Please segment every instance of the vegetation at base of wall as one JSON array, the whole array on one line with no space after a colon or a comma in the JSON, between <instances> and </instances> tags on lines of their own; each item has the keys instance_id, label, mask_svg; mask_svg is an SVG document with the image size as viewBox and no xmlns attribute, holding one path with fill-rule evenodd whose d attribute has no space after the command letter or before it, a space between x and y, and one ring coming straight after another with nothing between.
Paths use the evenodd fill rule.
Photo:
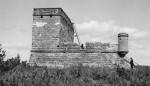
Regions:
<instances>
[{"instance_id":1,"label":"vegetation at base of wall","mask_svg":"<svg viewBox=\"0 0 150 86\"><path fill-rule=\"evenodd\" d=\"M4 61L4 57L5 55L4 54L0 56L0 86L150 86L150 67L146 66L136 66L136 68L132 69L125 69L118 66L117 68L101 67L92 67L80 65L76 66L72 66L67 68L51 68L34 66L32 67L27 64L26 61L20 62L20 57L18 54L17 57L8 59L9 60Z\"/></svg>"},{"instance_id":2,"label":"vegetation at base of wall","mask_svg":"<svg viewBox=\"0 0 150 86\"><path fill-rule=\"evenodd\" d=\"M74 66L67 68L61 69L63 68L54 68L40 67L34 66L36 67L32 67L26 64L21 64L10 70L8 71L4 74L0 76L0 86L149 86L150 84L150 67L146 66L139 66L132 70L133 69L126 69L118 67L119 68L112 68L114 69L107 67L97 67L93 68L86 66L78 65L80 66Z\"/></svg>"}]
</instances>

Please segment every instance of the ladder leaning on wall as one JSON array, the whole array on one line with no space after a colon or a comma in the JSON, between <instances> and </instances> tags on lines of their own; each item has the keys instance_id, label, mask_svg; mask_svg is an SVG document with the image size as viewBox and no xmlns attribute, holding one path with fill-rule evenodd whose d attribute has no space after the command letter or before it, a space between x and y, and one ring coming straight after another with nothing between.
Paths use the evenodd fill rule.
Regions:
<instances>
[{"instance_id":1,"label":"ladder leaning on wall","mask_svg":"<svg viewBox=\"0 0 150 86\"><path fill-rule=\"evenodd\" d=\"M81 43L78 32L77 32L75 24L73 20L71 20L72 22L73 27L75 35L73 36L76 37L78 42L78 43L80 47Z\"/></svg>"}]
</instances>

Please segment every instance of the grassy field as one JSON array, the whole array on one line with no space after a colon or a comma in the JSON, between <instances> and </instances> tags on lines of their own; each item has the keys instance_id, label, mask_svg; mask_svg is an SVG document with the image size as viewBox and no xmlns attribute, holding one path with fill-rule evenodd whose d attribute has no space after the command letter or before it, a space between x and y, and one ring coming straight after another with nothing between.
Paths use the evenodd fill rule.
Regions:
<instances>
[{"instance_id":1,"label":"grassy field","mask_svg":"<svg viewBox=\"0 0 150 86\"><path fill-rule=\"evenodd\" d=\"M111 68L106 67L100 68L102 67L94 67L96 68L87 67L81 65L77 66L73 66L69 68L59 69L61 68L55 68L37 67L33 67L26 65L19 65L8 71L3 73L1 71L0 80L0 86L150 86L150 67L146 66L137 66L135 69L131 70L133 69L116 68L111 69Z\"/></svg>"}]
</instances>

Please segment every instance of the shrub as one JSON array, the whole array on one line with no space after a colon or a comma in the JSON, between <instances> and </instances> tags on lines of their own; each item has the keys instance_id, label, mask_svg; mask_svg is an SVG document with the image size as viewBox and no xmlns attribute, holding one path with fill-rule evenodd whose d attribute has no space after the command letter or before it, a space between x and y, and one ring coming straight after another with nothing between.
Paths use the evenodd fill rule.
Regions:
<instances>
[{"instance_id":1,"label":"shrub","mask_svg":"<svg viewBox=\"0 0 150 86\"><path fill-rule=\"evenodd\" d=\"M86 66L78 65L80 66L74 66L67 68L62 69L58 68L54 68L38 67L32 67L28 65L24 65L20 64L7 72L3 75L0 76L0 86L42 86L148 86L150 83L150 75L149 73L150 67L137 67L137 68L133 70L120 68L114 69L113 69L106 67L96 67L94 68Z\"/></svg>"}]
</instances>

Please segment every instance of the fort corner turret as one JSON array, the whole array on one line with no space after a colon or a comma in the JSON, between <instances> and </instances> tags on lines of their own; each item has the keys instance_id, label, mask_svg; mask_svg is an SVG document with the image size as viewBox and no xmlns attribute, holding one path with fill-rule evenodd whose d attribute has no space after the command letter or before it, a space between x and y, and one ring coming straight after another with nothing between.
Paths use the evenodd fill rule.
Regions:
<instances>
[{"instance_id":1,"label":"fort corner turret","mask_svg":"<svg viewBox=\"0 0 150 86\"><path fill-rule=\"evenodd\" d=\"M126 33L119 33L118 36L118 54L121 58L125 57L125 56L128 52L128 34Z\"/></svg>"}]
</instances>

